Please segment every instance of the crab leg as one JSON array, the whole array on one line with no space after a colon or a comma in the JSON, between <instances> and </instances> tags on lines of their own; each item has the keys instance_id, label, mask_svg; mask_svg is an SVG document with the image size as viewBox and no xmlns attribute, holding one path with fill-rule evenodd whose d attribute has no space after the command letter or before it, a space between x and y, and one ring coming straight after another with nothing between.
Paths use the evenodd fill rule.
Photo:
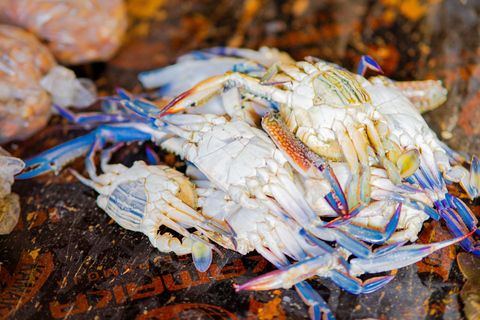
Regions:
<instances>
[{"instance_id":1,"label":"crab leg","mask_svg":"<svg viewBox=\"0 0 480 320\"><path fill-rule=\"evenodd\" d=\"M325 301L305 280L295 284L295 289L302 299L309 307L309 314L311 319L320 319L321 314L326 315L327 319L334 319L333 315L330 309ZM279 269L281 269L291 264L285 259L277 260L271 256L268 251L263 248L264 247L258 248L255 246L256 250L270 262L274 265ZM236 291L241 290L236 288Z\"/></svg>"},{"instance_id":2,"label":"crab leg","mask_svg":"<svg viewBox=\"0 0 480 320\"><path fill-rule=\"evenodd\" d=\"M377 231L372 229L361 227L351 223L340 226L339 228L354 236L358 239L371 243L385 243L393 234L397 228L398 222L399 222L400 214L402 208L402 204L400 203L397 208L394 214L387 225L384 232Z\"/></svg>"},{"instance_id":3,"label":"crab leg","mask_svg":"<svg viewBox=\"0 0 480 320\"><path fill-rule=\"evenodd\" d=\"M237 285L235 290L270 290L278 288L290 288L292 285L316 275L332 278L346 290L352 293L365 293L372 292L380 288L392 280L392 276L382 277L370 281L361 286L355 280L351 281L346 273L335 272L340 271L331 258L329 254L324 254L289 266L281 270L273 271L249 281L239 286ZM451 245L464 239L472 233L457 238L429 245L414 245L404 246L386 255L366 259L360 258L353 259L350 263L350 270L351 274L374 273L393 270L407 266L419 261L435 251Z\"/></svg>"},{"instance_id":4,"label":"crab leg","mask_svg":"<svg viewBox=\"0 0 480 320\"><path fill-rule=\"evenodd\" d=\"M355 294L364 293L370 293L381 288L393 279L394 276L379 277L371 279L363 284L357 279L350 276L346 273L338 270L342 266L336 266L332 259L336 258L330 254L324 254L304 261L293 264L278 270L273 271L249 281L241 285L235 285L235 291L246 290L270 290L279 288L283 288L287 289L300 282L317 275L329 278L348 292Z\"/></svg>"},{"instance_id":5,"label":"crab leg","mask_svg":"<svg viewBox=\"0 0 480 320\"><path fill-rule=\"evenodd\" d=\"M442 81L427 80L422 81L390 81L391 85L402 91L404 95L408 98L420 113L423 113L437 108L446 101L447 91L442 85ZM376 72L383 73L380 67L374 59L368 56L362 56L356 71L358 75L364 76L368 68ZM382 75L375 78L386 79Z\"/></svg>"},{"instance_id":6,"label":"crab leg","mask_svg":"<svg viewBox=\"0 0 480 320\"><path fill-rule=\"evenodd\" d=\"M256 209L259 204L258 200L273 210L274 205L271 199L265 196L256 179L246 179L248 188L254 191L255 199L250 196L245 187L226 183L232 178L228 175L216 176L218 169L228 165L221 162L241 157L239 152L260 155L271 148L271 142L261 141L255 138L247 145L251 150L239 145L234 147L235 144L229 144L228 148L215 149L215 144L226 131L234 130L230 127L233 122L219 123L211 131L212 138L205 139L206 133L202 133L202 138L197 137L198 132L191 132L171 124L188 124L200 127L209 121L215 122L220 120L217 116L210 119L206 116L192 115L167 115L162 117L161 125L167 130L192 141L186 154L187 159L196 165L209 179L213 181L237 203L249 209ZM323 223L317 216L308 203L297 189L294 183L285 175L277 173L275 179L268 184L268 188L271 194L289 216L314 235L328 241L336 240L340 245L360 256L369 256L371 252L370 248L357 240L338 230L325 228ZM234 121L238 126L235 130L241 130L244 140L248 131L255 129ZM206 144L216 152L206 153L197 151ZM259 175L268 177L266 172L259 170ZM199 145L193 142L199 139Z\"/></svg>"},{"instance_id":7,"label":"crab leg","mask_svg":"<svg viewBox=\"0 0 480 320\"><path fill-rule=\"evenodd\" d=\"M333 170L325 159L315 154L288 130L285 124L277 114L267 114L262 120L262 126L272 139L280 150L289 161L292 166L305 177L316 177L318 174L316 168L329 183L332 189L332 198L326 198L329 203L336 212L345 219L350 218L349 213L349 208L342 189L337 179ZM333 198L333 202L329 201Z\"/></svg>"},{"instance_id":8,"label":"crab leg","mask_svg":"<svg viewBox=\"0 0 480 320\"><path fill-rule=\"evenodd\" d=\"M465 233L466 230L473 230L476 234L480 234L480 230L476 229L477 220L467 207L459 200L449 194L445 187L445 183L441 175L433 175L426 165L421 165L421 170L417 171L414 176L424 188L431 192L431 198L435 199L434 203L441 216L446 220L447 226L454 236L458 236ZM473 250L472 242L468 239L459 242L466 251ZM437 168L434 169L440 174Z\"/></svg>"},{"instance_id":9,"label":"crab leg","mask_svg":"<svg viewBox=\"0 0 480 320\"><path fill-rule=\"evenodd\" d=\"M210 237L232 237L231 232L212 220L206 219L168 190L164 190L154 198L151 196L169 184L178 185L181 191L179 195L187 200L195 198L191 184L184 176L170 168L163 169L154 167L148 167L142 162L137 162L130 170L121 164L108 166L109 172L90 180L85 178L72 169L72 173L83 183L95 189L100 195L97 200L98 205L102 208L119 224L128 230L139 231L148 236L152 244L160 250L166 252L173 251L179 254L192 253L197 270L206 271L211 263L212 253L216 248L197 235L189 232L186 228L193 227ZM159 236L158 231L161 224L183 235L187 241L181 242L168 233ZM129 180L128 176L122 174L129 170L134 171L135 180ZM235 242L231 241L230 247ZM113 185L111 181L117 181Z\"/></svg>"},{"instance_id":10,"label":"crab leg","mask_svg":"<svg viewBox=\"0 0 480 320\"><path fill-rule=\"evenodd\" d=\"M371 259L356 258L351 260L350 269L351 273L355 274L384 272L408 266L419 261L430 254L434 252L464 240L473 233L473 231L468 234L452 239L441 242L426 245L414 244L402 247L388 255Z\"/></svg>"},{"instance_id":11,"label":"crab leg","mask_svg":"<svg viewBox=\"0 0 480 320\"><path fill-rule=\"evenodd\" d=\"M383 72L380 67L374 59L369 56L363 55L361 58L357 68L356 73L363 76L365 73L368 68L377 72L383 73Z\"/></svg>"},{"instance_id":12,"label":"crab leg","mask_svg":"<svg viewBox=\"0 0 480 320\"><path fill-rule=\"evenodd\" d=\"M314 236L327 241L336 241L343 247L361 257L371 257L371 250L369 246L339 230L329 228L317 216L289 176L278 171L273 178L266 167L262 168L266 160L258 161L259 168L254 170L258 159L268 159L272 156L269 152L278 152L265 133L249 126L242 120L235 117L229 121L222 117L211 115L178 115L169 113L179 111L176 107L165 112L155 123L161 128L182 137L190 141L184 146L186 158L191 162L223 191L227 192L230 198L237 203L249 209L256 209L261 203L280 217L283 210L306 230ZM300 167L306 175L316 176L320 175L319 167L327 177L330 172L327 168L325 161L312 153L305 148L298 145L294 138L293 143L285 142L281 133L277 140L289 151L288 155L293 154L300 161L293 161L294 166ZM325 198L341 213L347 209L338 199L343 196L343 192L338 192L339 196L332 193ZM353 217L360 211L360 207L345 215L346 219ZM248 175L243 177L241 172L234 168L237 163L242 163L242 171ZM275 129L278 123L272 120L270 124ZM271 197L266 196L265 191L266 187ZM272 199L282 207L278 208ZM267 166L273 161L267 160ZM275 165L275 171L281 168ZM313 156L305 156L309 152ZM226 169L226 173L218 174ZM276 134L278 130L271 130Z\"/></svg>"},{"instance_id":13,"label":"crab leg","mask_svg":"<svg viewBox=\"0 0 480 320\"><path fill-rule=\"evenodd\" d=\"M311 319L320 319L321 316L324 315L324 319L331 320L335 319L332 312L328 306L325 300L305 281L295 284L295 289L305 303L310 306L309 309L309 314Z\"/></svg>"},{"instance_id":14,"label":"crab leg","mask_svg":"<svg viewBox=\"0 0 480 320\"><path fill-rule=\"evenodd\" d=\"M332 269L329 273L329 278L336 284L343 289L352 294L358 295L359 294L368 294L377 291L383 287L395 278L395 275L375 277L364 281L363 282L359 279L351 276L344 272L338 270Z\"/></svg>"},{"instance_id":15,"label":"crab leg","mask_svg":"<svg viewBox=\"0 0 480 320\"><path fill-rule=\"evenodd\" d=\"M144 123L134 123L124 123L109 125L101 125L95 130L84 136L72 140L41 153L36 156L25 161L26 166L24 172L16 177L16 179L29 179L51 171L56 174L67 164L80 157L84 156L90 152L93 145L95 149L100 148L108 142L118 143L118 142L141 141L146 140L161 141L169 137L169 135L150 127Z\"/></svg>"},{"instance_id":16,"label":"crab leg","mask_svg":"<svg viewBox=\"0 0 480 320\"><path fill-rule=\"evenodd\" d=\"M457 165L452 168L448 171L444 172L444 176L448 179L459 183L466 192L470 199L474 199L480 195L480 163L476 155L472 157L470 172L462 166Z\"/></svg>"},{"instance_id":17,"label":"crab leg","mask_svg":"<svg viewBox=\"0 0 480 320\"><path fill-rule=\"evenodd\" d=\"M361 124L353 120L351 115L347 115L343 122L336 120L333 124L331 128L336 134L336 138L343 152L343 155L348 163L353 176L348 191L348 204L351 209L359 204L367 206L370 201L370 176L369 161L367 151L367 139L364 135L364 131L360 130ZM269 68L266 75L259 83L266 85L279 84L283 83L272 80L276 74L280 69L296 81L300 83L304 83L304 79L314 82L315 76L319 76L321 72L311 64L304 62L300 62L296 64L302 67L303 71L298 67L292 65L276 63ZM355 83L340 74L339 76L344 81L349 81L359 97L362 92L356 88ZM380 144L377 136L375 133L375 139L370 138L375 144L380 155L383 151L379 148ZM292 109L296 107L305 108L301 104L307 105L310 103L299 101ZM294 84L293 87L298 86L300 84ZM321 97L314 98L321 100ZM365 122L371 125L371 123Z\"/></svg>"},{"instance_id":18,"label":"crab leg","mask_svg":"<svg viewBox=\"0 0 480 320\"><path fill-rule=\"evenodd\" d=\"M73 123L78 124L94 124L102 122L111 122L116 123L132 121L139 122L144 119L132 113L128 114L123 113L117 114L106 114L99 112L84 113L76 114L65 108L58 106L54 104L53 109L57 111L63 117Z\"/></svg>"}]
</instances>

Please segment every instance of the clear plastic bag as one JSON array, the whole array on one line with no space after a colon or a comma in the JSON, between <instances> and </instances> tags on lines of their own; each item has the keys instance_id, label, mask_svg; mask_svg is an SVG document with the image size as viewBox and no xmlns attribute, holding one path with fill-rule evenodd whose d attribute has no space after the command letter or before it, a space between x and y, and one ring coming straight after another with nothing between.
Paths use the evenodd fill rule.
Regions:
<instances>
[{"instance_id":1,"label":"clear plastic bag","mask_svg":"<svg viewBox=\"0 0 480 320\"><path fill-rule=\"evenodd\" d=\"M17 27L6 25L0 25L0 143L27 138L46 125L51 113L51 106L52 102L64 107L70 106L85 107L94 102L96 97L96 90L92 81L88 79L77 79L73 71L58 65L47 47L40 42L34 35Z\"/></svg>"},{"instance_id":2,"label":"clear plastic bag","mask_svg":"<svg viewBox=\"0 0 480 320\"><path fill-rule=\"evenodd\" d=\"M49 48L60 63L65 64L77 64L95 61L105 61L112 57L117 51L121 44L127 25L126 10L123 0L0 0L0 22L17 25L33 33L46 42Z\"/></svg>"},{"instance_id":3,"label":"clear plastic bag","mask_svg":"<svg viewBox=\"0 0 480 320\"><path fill-rule=\"evenodd\" d=\"M0 144L13 139L22 139L26 138L45 126L50 115L51 100L49 94L38 82L57 64L53 56L45 46L33 35L19 28L0 24Z\"/></svg>"},{"instance_id":4,"label":"clear plastic bag","mask_svg":"<svg viewBox=\"0 0 480 320\"><path fill-rule=\"evenodd\" d=\"M11 193L11 187L14 181L14 175L22 171L25 166L24 162L21 159L13 157L6 151L0 147L0 235L6 234L10 233L17 223L20 215L20 200L18 195L14 193Z\"/></svg>"}]
</instances>

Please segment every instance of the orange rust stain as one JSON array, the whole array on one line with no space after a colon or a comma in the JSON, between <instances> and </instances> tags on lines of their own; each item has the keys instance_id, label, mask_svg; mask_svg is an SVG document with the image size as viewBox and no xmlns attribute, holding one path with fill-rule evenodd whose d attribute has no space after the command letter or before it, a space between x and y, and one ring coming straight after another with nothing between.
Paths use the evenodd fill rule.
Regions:
<instances>
[{"instance_id":1,"label":"orange rust stain","mask_svg":"<svg viewBox=\"0 0 480 320\"><path fill-rule=\"evenodd\" d=\"M477 119L480 119L480 92L471 97L468 101L461 112L459 116L458 123L464 130L467 135L474 134L480 134L480 124Z\"/></svg>"},{"instance_id":2,"label":"orange rust stain","mask_svg":"<svg viewBox=\"0 0 480 320\"><path fill-rule=\"evenodd\" d=\"M277 296L272 300L265 303L260 302L256 300L252 297L250 299L249 313L248 320L257 320L255 319L264 320L282 320L287 318L284 311L280 304L282 300L279 296L282 291L276 289L273 293Z\"/></svg>"},{"instance_id":3,"label":"orange rust stain","mask_svg":"<svg viewBox=\"0 0 480 320\"><path fill-rule=\"evenodd\" d=\"M388 9L387 8L383 14L383 19L385 23L390 24L394 22L396 18L396 14L394 10Z\"/></svg>"},{"instance_id":4,"label":"orange rust stain","mask_svg":"<svg viewBox=\"0 0 480 320\"><path fill-rule=\"evenodd\" d=\"M29 230L34 227L36 227L43 223L47 218L47 216L46 212L40 211L35 211L37 212L32 212L27 215L27 221L31 222L30 226L28 228Z\"/></svg>"},{"instance_id":5,"label":"orange rust stain","mask_svg":"<svg viewBox=\"0 0 480 320\"><path fill-rule=\"evenodd\" d=\"M427 10L427 6L425 5L420 4L418 0L405 0L400 3L399 7L401 14L405 16L407 18L414 21L417 20L423 16L424 16Z\"/></svg>"},{"instance_id":6,"label":"orange rust stain","mask_svg":"<svg viewBox=\"0 0 480 320\"><path fill-rule=\"evenodd\" d=\"M453 247L447 247L433 253L416 264L418 268L418 272L436 273L442 277L446 281L448 278L451 265L453 260L451 251L456 249ZM431 223L425 224L424 228L420 234L419 233L418 243L426 244L434 242L439 242L453 238L450 232L443 230L440 221L432 221Z\"/></svg>"},{"instance_id":7,"label":"orange rust stain","mask_svg":"<svg viewBox=\"0 0 480 320\"><path fill-rule=\"evenodd\" d=\"M295 16L301 16L306 11L309 6L310 2L309 0L297 0L293 3L292 7L292 11Z\"/></svg>"},{"instance_id":8,"label":"orange rust stain","mask_svg":"<svg viewBox=\"0 0 480 320\"><path fill-rule=\"evenodd\" d=\"M259 309L258 317L260 320L273 319L279 319L280 314L279 309L280 311L279 306L282 300L277 296L272 300L268 302L264 305L264 307Z\"/></svg>"},{"instance_id":9,"label":"orange rust stain","mask_svg":"<svg viewBox=\"0 0 480 320\"><path fill-rule=\"evenodd\" d=\"M381 46L369 45L367 51L367 55L371 56L376 61L381 65L384 72L387 76L393 72L397 67L400 60L400 55L397 49L392 45Z\"/></svg>"},{"instance_id":10,"label":"orange rust stain","mask_svg":"<svg viewBox=\"0 0 480 320\"><path fill-rule=\"evenodd\" d=\"M137 0L133 1L131 0L127 0L127 11L130 16L137 18L149 18L154 16L156 12L163 4L165 0Z\"/></svg>"},{"instance_id":11,"label":"orange rust stain","mask_svg":"<svg viewBox=\"0 0 480 320\"><path fill-rule=\"evenodd\" d=\"M426 14L428 7L428 5L422 3L418 0L382 0L382 2L387 8L389 7L393 9L397 10L404 16L408 19L414 21L418 20ZM432 0L429 5L435 5L437 0Z\"/></svg>"},{"instance_id":12,"label":"orange rust stain","mask_svg":"<svg viewBox=\"0 0 480 320\"><path fill-rule=\"evenodd\" d=\"M480 206L472 206L470 207L469 207L473 214L477 217L479 216L480 212Z\"/></svg>"},{"instance_id":13,"label":"orange rust stain","mask_svg":"<svg viewBox=\"0 0 480 320\"><path fill-rule=\"evenodd\" d=\"M468 71L464 68L460 68L459 71L459 73L462 79L466 81L467 80L470 78L470 75Z\"/></svg>"},{"instance_id":14,"label":"orange rust stain","mask_svg":"<svg viewBox=\"0 0 480 320\"><path fill-rule=\"evenodd\" d=\"M396 6L398 5L400 1L398 0L382 0L381 2L386 6Z\"/></svg>"}]
</instances>

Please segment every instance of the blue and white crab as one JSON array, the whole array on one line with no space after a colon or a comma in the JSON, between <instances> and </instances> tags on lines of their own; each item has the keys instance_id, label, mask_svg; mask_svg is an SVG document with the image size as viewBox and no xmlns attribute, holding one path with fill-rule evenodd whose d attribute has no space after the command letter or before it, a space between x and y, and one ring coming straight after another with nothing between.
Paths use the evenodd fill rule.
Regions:
<instances>
[{"instance_id":1,"label":"blue and white crab","mask_svg":"<svg viewBox=\"0 0 480 320\"><path fill-rule=\"evenodd\" d=\"M384 77L375 77L369 81L360 75L352 74L330 63L308 57L305 61L290 63L278 62L269 67L261 79L243 72L230 72L206 79L172 100L160 113L160 117L200 105L213 96L232 87L237 87L247 94L266 99L277 104L280 114L291 131L312 150L321 156L333 161L345 159L353 174L347 193L348 202L338 205L343 215L350 218L349 208L367 205L370 200L370 166L381 166L385 168L391 181L398 186L405 180L424 189L442 217L456 217L447 221L459 221L448 226L452 233L458 236L476 228L477 220L463 202L448 193L445 179L461 183L471 198L476 197L480 188L480 164L477 157L473 156L470 172L460 166L452 167L449 162L456 163L455 157L438 139L407 96L399 90L394 82ZM447 90L440 88L435 95L425 95L422 106L426 104L435 106L444 101ZM477 251L471 241L467 239L461 243L466 251ZM364 58L363 64L379 69L372 59ZM269 135L279 145L275 134ZM434 83L430 82L431 88L435 88ZM418 101L418 93L413 100Z\"/></svg>"},{"instance_id":2,"label":"blue and white crab","mask_svg":"<svg viewBox=\"0 0 480 320\"><path fill-rule=\"evenodd\" d=\"M304 280L314 275L326 276L350 292L357 293L371 292L387 283L391 278L382 278L362 284L348 274L375 273L412 264L437 249L461 241L466 249L475 251L468 237L476 230L476 221L462 202L447 193L437 167L432 168L430 153L447 176L459 177L463 169L449 167L448 161L452 161L430 131L427 142L416 138L421 130L430 130L417 116L411 103L388 80L378 78L371 81L311 58L309 62L293 65L272 63L276 59L268 59L263 64L274 64L267 72L260 61L247 60L229 67L249 73L232 73L204 81L173 100L162 112L154 105L120 90L117 101L137 113L110 117L100 116L95 119L127 121L120 124L103 125L88 135L52 149L26 162L29 170L19 177L26 178L52 170L56 171L74 158L89 153L87 169L94 183L77 175L82 181L104 193L102 199L115 192L113 199L125 198L123 209L109 212L122 226L147 233L155 246L155 230L163 220L188 239L183 245L193 252L199 269L208 268L209 239L225 247L241 251L254 248L280 269L274 278L282 280L272 282L271 276L243 285L238 289L262 289L295 285L300 293L311 306L312 317L318 318L322 312L331 317L326 305ZM168 147L186 157L215 185L216 191L206 188L200 196L201 215L192 212L187 220L171 221L176 219L167 212L155 211L153 223L146 223L137 217L150 217L148 211L141 213L137 209L151 207L144 179L157 179L143 163L131 169L103 164L105 175L97 176L94 169L93 154L108 142L114 143L135 140L153 140L159 143L173 142L172 135L178 136L174 141L184 143L181 149L173 143ZM433 206L440 211L457 238L451 241L427 246L402 246L409 240L414 240L426 218L440 219ZM308 137L306 144L323 146L325 159L314 153L282 127L274 115L264 117L263 126L274 142L261 130L257 128L247 105L255 105L254 111L277 107L284 116L299 138ZM209 101L213 94L221 97L206 104L221 104L227 114L174 114ZM399 113L416 120L406 138L397 123L398 115L378 110L397 104L407 112ZM224 211L222 217L209 212L208 201L215 202L214 208L221 208L218 199L239 210ZM334 119L310 119L327 109L334 111ZM474 157L471 174L474 188L479 167ZM140 191L141 197L127 197L126 185ZM393 243L374 251L363 242L380 244ZM193 227L207 238L193 235L184 227ZM178 90L183 86L170 84L164 91ZM441 101L442 91L426 101ZM241 57L253 52L232 49ZM134 226L122 223L137 215ZM331 158L348 160L342 164L333 164ZM291 234L292 242L285 243L284 233ZM350 253L355 256L348 265L344 260ZM312 88L322 90L322 94L311 95ZM238 212L248 215L249 219L238 219ZM252 94L274 101L258 101ZM333 242L340 247L334 248L321 240ZM453 209L464 215L458 220ZM342 170L349 173L345 179L341 178ZM340 216L332 221L324 216ZM230 52L216 49L213 54ZM244 228L247 221L256 226ZM201 59L203 65L214 62ZM81 117L79 121L89 121L89 117ZM327 150L328 145L333 146L334 153ZM297 261L293 266L287 256ZM228 196L215 197L219 192ZM165 239L175 242L168 234ZM257 77L264 77L262 85ZM330 135L332 139L318 139Z\"/></svg>"}]
</instances>

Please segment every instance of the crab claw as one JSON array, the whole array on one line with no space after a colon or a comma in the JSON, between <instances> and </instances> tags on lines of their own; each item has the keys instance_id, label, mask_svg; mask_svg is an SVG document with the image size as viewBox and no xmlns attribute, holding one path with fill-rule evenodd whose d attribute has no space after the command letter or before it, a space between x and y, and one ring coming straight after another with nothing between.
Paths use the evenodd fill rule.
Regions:
<instances>
[{"instance_id":1,"label":"crab claw","mask_svg":"<svg viewBox=\"0 0 480 320\"><path fill-rule=\"evenodd\" d=\"M109 125L100 125L93 131L81 137L79 137L43 152L25 161L26 166L22 174L16 177L18 179L29 179L51 171L57 174L64 166L80 157L87 155L90 151L91 155L98 149L102 149L107 142L116 143L124 142L152 140L159 143L172 136L155 129L145 123L133 122L121 123Z\"/></svg>"},{"instance_id":2,"label":"crab claw","mask_svg":"<svg viewBox=\"0 0 480 320\"><path fill-rule=\"evenodd\" d=\"M375 60L369 56L363 55L358 65L356 73L360 75L364 76L367 69L368 68L375 71L383 74L382 70Z\"/></svg>"},{"instance_id":3,"label":"crab claw","mask_svg":"<svg viewBox=\"0 0 480 320\"><path fill-rule=\"evenodd\" d=\"M297 286L301 283L306 283L301 281L316 275L327 277L347 291L354 294L369 293L374 292L390 282L395 276L376 277L368 280L363 283L359 280L351 276L347 273L339 270L341 266L335 266L331 259L332 255L326 254L314 257L307 260L290 265L282 269L273 271L249 281L241 285L234 285L236 291L245 290L270 290L280 288L289 288L293 285Z\"/></svg>"},{"instance_id":4,"label":"crab claw","mask_svg":"<svg viewBox=\"0 0 480 320\"><path fill-rule=\"evenodd\" d=\"M475 231L470 232L470 233L457 238L452 239L441 242L425 245L416 244L404 246L389 254L380 257L367 259L361 258L355 258L351 260L350 265L351 273L355 274L383 272L405 267L415 263L432 253L436 251L454 244L465 239Z\"/></svg>"},{"instance_id":5,"label":"crab claw","mask_svg":"<svg viewBox=\"0 0 480 320\"><path fill-rule=\"evenodd\" d=\"M126 108L131 111L139 115L148 119L152 122L156 119L160 111L156 105L149 101L145 99L141 98L137 98L127 91L117 86L116 90L120 98L121 99L113 98L108 98L122 104Z\"/></svg>"},{"instance_id":6,"label":"crab claw","mask_svg":"<svg viewBox=\"0 0 480 320\"><path fill-rule=\"evenodd\" d=\"M366 294L374 292L378 290L387 284L394 279L395 275L375 277L367 280L363 282L360 280L343 272L336 270L331 270L329 277L333 282L343 289L350 293L358 295L359 294Z\"/></svg>"},{"instance_id":7,"label":"crab claw","mask_svg":"<svg viewBox=\"0 0 480 320\"><path fill-rule=\"evenodd\" d=\"M165 115L170 114L177 113L186 110L190 108L197 107L214 96L218 94L224 89L225 83L227 80L227 76L214 76L210 78L201 82L192 88L186 91L178 96L169 103L158 115L159 118Z\"/></svg>"},{"instance_id":8,"label":"crab claw","mask_svg":"<svg viewBox=\"0 0 480 320\"><path fill-rule=\"evenodd\" d=\"M326 302L308 283L304 281L299 283L295 285L295 289L302 299L309 307L309 314L311 319L322 319L320 318L323 314L323 319L331 320L335 319L332 312L328 306Z\"/></svg>"},{"instance_id":9,"label":"crab claw","mask_svg":"<svg viewBox=\"0 0 480 320\"><path fill-rule=\"evenodd\" d=\"M396 230L400 217L402 203L400 203L397 208L390 221L385 228L384 232L382 232L375 230L355 225L356 224L346 224L339 227L356 238L360 240L375 244L375 243L379 244L383 243L389 239L393 234Z\"/></svg>"},{"instance_id":10,"label":"crab claw","mask_svg":"<svg viewBox=\"0 0 480 320\"><path fill-rule=\"evenodd\" d=\"M41 153L25 161L25 168L21 174L15 177L17 179L29 179L52 171L56 174L67 164L78 158L87 154L95 140L95 131L83 136L72 140Z\"/></svg>"},{"instance_id":11,"label":"crab claw","mask_svg":"<svg viewBox=\"0 0 480 320\"><path fill-rule=\"evenodd\" d=\"M286 125L278 114L267 114L262 119L262 126L277 146L284 156L288 159L290 164L302 175L306 177L318 177L320 173L329 183L333 191L326 196L325 199L339 215L345 220L351 218L349 214L349 208L343 191L333 170L325 159L314 153L301 141L295 135L291 133Z\"/></svg>"},{"instance_id":12,"label":"crab claw","mask_svg":"<svg viewBox=\"0 0 480 320\"><path fill-rule=\"evenodd\" d=\"M269 290L279 288L283 288L287 289L298 283L318 274L326 274L330 270L332 262L332 258L335 255L327 254L323 254L310 259L290 265L282 269L276 270L251 280L241 285L234 285L236 291L245 290Z\"/></svg>"},{"instance_id":13,"label":"crab claw","mask_svg":"<svg viewBox=\"0 0 480 320\"><path fill-rule=\"evenodd\" d=\"M458 165L452 168L444 173L447 179L457 182L459 182L462 187L468 195L470 199L474 199L480 195L480 162L476 156L473 156L472 159L470 171L462 166Z\"/></svg>"},{"instance_id":14,"label":"crab claw","mask_svg":"<svg viewBox=\"0 0 480 320\"><path fill-rule=\"evenodd\" d=\"M477 196L480 192L480 162L477 157L478 156L473 156L472 161L470 175L470 184L476 192Z\"/></svg>"}]
</instances>

